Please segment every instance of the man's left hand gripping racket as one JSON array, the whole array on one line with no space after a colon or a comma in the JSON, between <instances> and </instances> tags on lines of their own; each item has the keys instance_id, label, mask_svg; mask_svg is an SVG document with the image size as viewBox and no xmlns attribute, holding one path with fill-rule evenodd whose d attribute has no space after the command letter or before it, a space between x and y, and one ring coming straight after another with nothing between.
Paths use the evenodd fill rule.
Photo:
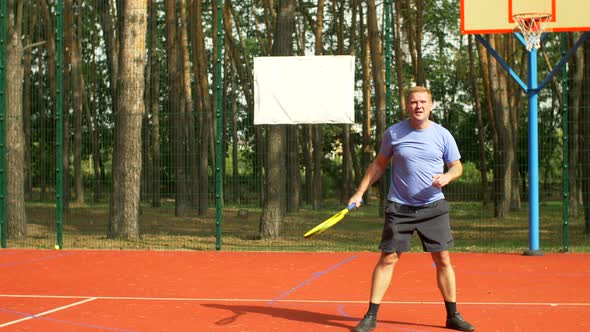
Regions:
<instances>
[{"instance_id":1,"label":"man's left hand gripping racket","mask_svg":"<svg viewBox=\"0 0 590 332\"><path fill-rule=\"evenodd\" d=\"M320 234L322 233L342 220L347 213L355 208L356 208L356 203L351 203L350 205L337 213L328 219L317 225L304 234L305 239L311 236Z\"/></svg>"}]
</instances>

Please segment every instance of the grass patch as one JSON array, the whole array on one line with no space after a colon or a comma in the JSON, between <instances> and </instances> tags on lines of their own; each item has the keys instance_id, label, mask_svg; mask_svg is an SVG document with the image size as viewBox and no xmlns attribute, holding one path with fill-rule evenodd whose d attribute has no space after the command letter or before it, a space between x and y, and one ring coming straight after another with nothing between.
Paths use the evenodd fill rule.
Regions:
<instances>
[{"instance_id":1,"label":"grass patch","mask_svg":"<svg viewBox=\"0 0 590 332\"><path fill-rule=\"evenodd\" d=\"M261 251L377 251L380 239L383 220L375 204L367 205L348 214L346 218L332 229L319 236L308 239L302 238L305 232L340 209L338 204L321 210L301 209L296 213L288 215L281 227L281 237L276 239L259 239L258 234L261 209L229 207L223 209L221 229L222 233L222 250ZM171 203L159 208L142 207L141 220L142 239L135 241L107 239L108 205L94 205L72 206L63 218L63 232L64 248L96 249L201 250L216 250L216 225L215 210L211 208L205 216L178 217L174 216L174 208ZM493 218L493 206L484 206L479 202L451 202L451 220L455 242L454 251L475 252L503 252L518 253L528 249L528 210L526 206L501 219ZM29 248L53 248L56 241L55 208L53 204L27 204L28 236L21 239L8 239L8 247ZM540 206L540 247L544 252L559 252L564 248L562 205L558 202L548 202ZM584 232L583 217L569 219L569 252L590 252L590 239ZM413 240L412 251L421 251L421 246L416 235Z\"/></svg>"}]
</instances>

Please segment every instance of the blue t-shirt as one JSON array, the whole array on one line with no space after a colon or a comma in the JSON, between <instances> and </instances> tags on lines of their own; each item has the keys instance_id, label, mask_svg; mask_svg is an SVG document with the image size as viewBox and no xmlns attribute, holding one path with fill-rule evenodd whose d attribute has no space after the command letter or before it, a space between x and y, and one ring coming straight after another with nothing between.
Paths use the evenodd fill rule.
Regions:
<instances>
[{"instance_id":1,"label":"blue t-shirt","mask_svg":"<svg viewBox=\"0 0 590 332\"><path fill-rule=\"evenodd\" d=\"M456 142L450 132L442 126L431 121L429 127L419 130L412 127L408 119L388 127L384 134L379 154L391 159L391 183L387 199L404 205L417 206L425 205L444 198L443 189L432 186L434 174L442 174L446 163L453 162L461 158Z\"/></svg>"}]
</instances>

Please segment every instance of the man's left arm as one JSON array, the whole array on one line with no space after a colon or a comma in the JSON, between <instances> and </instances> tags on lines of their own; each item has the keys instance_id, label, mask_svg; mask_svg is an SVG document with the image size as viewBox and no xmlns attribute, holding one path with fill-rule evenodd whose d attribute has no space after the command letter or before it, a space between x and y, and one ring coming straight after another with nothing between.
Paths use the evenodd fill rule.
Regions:
<instances>
[{"instance_id":1,"label":"man's left arm","mask_svg":"<svg viewBox=\"0 0 590 332\"><path fill-rule=\"evenodd\" d=\"M435 174L433 177L433 183L432 185L438 188L441 188L460 177L462 175L463 169L460 159L455 161L447 163L447 172L440 174Z\"/></svg>"}]
</instances>

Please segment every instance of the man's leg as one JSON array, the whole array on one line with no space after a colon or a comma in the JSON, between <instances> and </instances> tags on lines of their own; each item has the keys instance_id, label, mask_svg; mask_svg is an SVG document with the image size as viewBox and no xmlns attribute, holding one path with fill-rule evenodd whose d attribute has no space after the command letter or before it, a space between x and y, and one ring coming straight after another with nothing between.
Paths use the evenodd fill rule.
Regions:
<instances>
[{"instance_id":1,"label":"man's leg","mask_svg":"<svg viewBox=\"0 0 590 332\"><path fill-rule=\"evenodd\" d=\"M372 331L376 326L376 318L380 304L391 282L395 265L401 256L401 253L386 253L382 252L379 260L374 268L372 276L372 282L369 308L364 317L354 329L357 332L365 332Z\"/></svg>"},{"instance_id":2,"label":"man's leg","mask_svg":"<svg viewBox=\"0 0 590 332\"><path fill-rule=\"evenodd\" d=\"M439 252L432 252L431 255L436 266L438 287L444 300L447 313L446 327L452 329L463 331L474 331L475 327L463 319L461 315L457 310L456 301L456 283L454 270L451 263L449 252L447 250Z\"/></svg>"},{"instance_id":3,"label":"man's leg","mask_svg":"<svg viewBox=\"0 0 590 332\"><path fill-rule=\"evenodd\" d=\"M370 300L373 303L380 304L391 282L394 269L395 265L400 258L402 253L381 253L380 258L375 267L373 272L372 279L371 295Z\"/></svg>"},{"instance_id":4,"label":"man's leg","mask_svg":"<svg viewBox=\"0 0 590 332\"><path fill-rule=\"evenodd\" d=\"M455 275L454 270L451 263L450 256L448 250L438 252L432 252L431 255L436 266L437 277L437 281L438 287L445 302L456 302L456 286Z\"/></svg>"}]
</instances>

